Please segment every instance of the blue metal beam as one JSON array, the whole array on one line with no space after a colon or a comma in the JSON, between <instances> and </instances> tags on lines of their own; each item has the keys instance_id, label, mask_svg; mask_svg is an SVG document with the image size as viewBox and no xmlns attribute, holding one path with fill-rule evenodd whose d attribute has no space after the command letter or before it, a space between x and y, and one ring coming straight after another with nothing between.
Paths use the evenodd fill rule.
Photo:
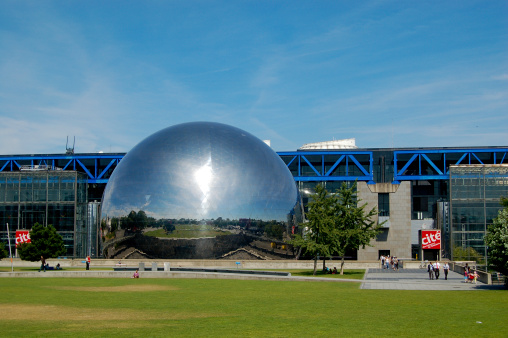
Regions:
<instances>
[{"instance_id":1,"label":"blue metal beam","mask_svg":"<svg viewBox=\"0 0 508 338\"><path fill-rule=\"evenodd\" d=\"M298 168L293 174L295 181L353 181L355 180L373 182L373 151L312 151L300 152L277 152L283 159L287 157L285 162L288 168L295 163L295 158L298 158L297 164ZM302 174L302 165L308 165L317 176L310 176ZM350 174L350 165L354 166L364 175L354 175ZM342 175L333 175L339 167L345 173ZM326 171L326 163L333 163L330 168ZM309 160L309 156L313 156L314 162ZM317 161L320 161L319 166L320 170L317 169Z\"/></svg>"},{"instance_id":2,"label":"blue metal beam","mask_svg":"<svg viewBox=\"0 0 508 338\"><path fill-rule=\"evenodd\" d=\"M406 180L445 180L449 178L449 166L454 165L465 164L469 165L476 164L507 164L507 158L508 148L468 148L464 149L438 149L398 150L394 151L394 182ZM437 155L443 155L438 161L440 165L436 164L436 160L432 160L431 157ZM433 174L423 174L423 167L435 173ZM415 167L416 164L419 172L409 171L410 167ZM410 159L405 161L400 158L409 156L411 155ZM492 159L487 162L483 155L486 155ZM418 157L418 163L414 162ZM400 165L403 168L399 169ZM422 158L425 160L423 163Z\"/></svg>"},{"instance_id":3,"label":"blue metal beam","mask_svg":"<svg viewBox=\"0 0 508 338\"><path fill-rule=\"evenodd\" d=\"M321 176L321 173L317 170L316 169L311 163L305 156L302 156L302 157L304 160L311 168L316 174L316 175Z\"/></svg>"},{"instance_id":4,"label":"blue metal beam","mask_svg":"<svg viewBox=\"0 0 508 338\"><path fill-rule=\"evenodd\" d=\"M89 183L108 183L107 173L116 167L125 154L104 154L84 154L62 155L29 155L7 156L0 156L0 172L11 171L19 171L21 164L26 165L42 164L49 165L51 162L51 168L59 167L63 170L77 170L87 174ZM101 160L108 164L103 168L100 164ZM92 164L87 163L91 160Z\"/></svg>"},{"instance_id":5,"label":"blue metal beam","mask_svg":"<svg viewBox=\"0 0 508 338\"><path fill-rule=\"evenodd\" d=\"M330 176L331 174L337 167L340 163L345 157L345 155L342 155L334 164L326 173L325 176Z\"/></svg>"},{"instance_id":6,"label":"blue metal beam","mask_svg":"<svg viewBox=\"0 0 508 338\"><path fill-rule=\"evenodd\" d=\"M320 177L314 176L300 176L296 177L297 176L294 177L295 181L312 182L333 181L371 181L371 176L318 176Z\"/></svg>"},{"instance_id":7,"label":"blue metal beam","mask_svg":"<svg viewBox=\"0 0 508 338\"><path fill-rule=\"evenodd\" d=\"M110 168L114 165L118 165L119 161L119 159L112 159L108 165L107 165L105 169L103 169L97 177L99 179L101 179Z\"/></svg>"},{"instance_id":8,"label":"blue metal beam","mask_svg":"<svg viewBox=\"0 0 508 338\"><path fill-rule=\"evenodd\" d=\"M95 178L90 172L86 166L78 159L76 159L76 161L82 168L85 172L87 175L88 173L89 178L93 179Z\"/></svg>"},{"instance_id":9,"label":"blue metal beam","mask_svg":"<svg viewBox=\"0 0 508 338\"><path fill-rule=\"evenodd\" d=\"M428 157L426 154L421 154L421 155L435 170L441 175L443 175L443 172L439 169L437 167Z\"/></svg>"},{"instance_id":10,"label":"blue metal beam","mask_svg":"<svg viewBox=\"0 0 508 338\"><path fill-rule=\"evenodd\" d=\"M471 148L469 149L432 149L398 150L393 151L394 157L394 183L405 180L445 180L449 178L448 169L450 165L466 164L508 164L508 148ZM296 181L366 181L373 183L373 173L374 151L307 151L279 152L278 154L285 162L292 172ZM32 155L0 156L0 172L11 171L19 171L21 165L45 164L54 168L58 166L64 170L78 170L87 174L89 183L107 183L110 174L126 154L121 153L113 154L102 154L42 155ZM308 166L313 176L304 173L301 166ZM350 166L355 166L356 175L351 173Z\"/></svg>"}]
</instances>

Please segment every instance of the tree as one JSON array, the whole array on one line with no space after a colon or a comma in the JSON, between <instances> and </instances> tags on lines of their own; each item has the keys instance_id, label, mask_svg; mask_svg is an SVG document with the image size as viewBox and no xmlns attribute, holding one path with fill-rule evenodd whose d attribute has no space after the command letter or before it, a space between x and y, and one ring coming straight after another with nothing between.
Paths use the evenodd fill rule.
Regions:
<instances>
[{"instance_id":1,"label":"tree","mask_svg":"<svg viewBox=\"0 0 508 338\"><path fill-rule=\"evenodd\" d=\"M265 224L265 231L268 237L281 240L285 231L285 227L280 224L275 222L276 221L272 221Z\"/></svg>"},{"instance_id":2,"label":"tree","mask_svg":"<svg viewBox=\"0 0 508 338\"><path fill-rule=\"evenodd\" d=\"M146 214L142 209L137 212L132 209L127 216L120 218L121 228L124 229L135 232L139 231L145 228L149 225L154 225L155 221L154 219L149 219Z\"/></svg>"},{"instance_id":3,"label":"tree","mask_svg":"<svg viewBox=\"0 0 508 338\"><path fill-rule=\"evenodd\" d=\"M309 203L309 211L306 216L309 222L301 224L308 227L308 232L301 235L296 235L290 243L297 247L304 249L315 256L314 265L314 275L316 271L318 254L325 257L337 254L342 257L340 272L342 276L346 252L370 245L370 241L378 234L380 226L371 218L378 214L376 207L366 212L367 203L357 206L362 201L357 198L355 182L349 189L344 182L335 194L329 194L322 184L316 187L312 202Z\"/></svg>"},{"instance_id":4,"label":"tree","mask_svg":"<svg viewBox=\"0 0 508 338\"><path fill-rule=\"evenodd\" d=\"M370 211L366 211L367 203L360 205L361 200L357 198L356 187L356 181L353 186L348 188L345 182L338 191L338 210L334 228L333 245L332 243L333 250L342 256L340 274L343 275L344 259L345 254L351 250L357 250L361 247L364 248L368 245L371 246L370 241L377 236L382 223L378 225L372 218L378 214L377 210L374 206Z\"/></svg>"},{"instance_id":5,"label":"tree","mask_svg":"<svg viewBox=\"0 0 508 338\"><path fill-rule=\"evenodd\" d=\"M508 198L502 197L501 198L501 205L503 205L503 207L508 208Z\"/></svg>"},{"instance_id":6,"label":"tree","mask_svg":"<svg viewBox=\"0 0 508 338\"><path fill-rule=\"evenodd\" d=\"M498 215L488 227L488 232L484 238L484 240L488 248L489 265L497 271L502 273L504 276L508 275L508 206L505 206L505 208L499 211ZM505 287L508 287L508 280L505 276ZM507 199L502 199L502 204L506 203Z\"/></svg>"},{"instance_id":7,"label":"tree","mask_svg":"<svg viewBox=\"0 0 508 338\"><path fill-rule=\"evenodd\" d=\"M0 259L2 259L8 257L8 253L5 247L5 243L1 242L0 243Z\"/></svg>"},{"instance_id":8,"label":"tree","mask_svg":"<svg viewBox=\"0 0 508 338\"><path fill-rule=\"evenodd\" d=\"M46 258L55 258L66 253L62 236L56 232L56 230L52 225L44 226L38 223L35 223L30 231L31 243L23 243L18 248L18 254L22 260L38 261L42 255Z\"/></svg>"},{"instance_id":9,"label":"tree","mask_svg":"<svg viewBox=\"0 0 508 338\"><path fill-rule=\"evenodd\" d=\"M176 229L175 225L169 220L165 220L162 222L163 226L162 226L166 233L168 233L168 234L172 232Z\"/></svg>"},{"instance_id":10,"label":"tree","mask_svg":"<svg viewBox=\"0 0 508 338\"><path fill-rule=\"evenodd\" d=\"M336 207L338 200L335 195L330 195L322 183L315 187L315 193L312 197L312 201L308 203L308 211L306 215L308 222L300 224L304 229L302 234L297 234L288 242L295 247L301 252L303 251L314 257L314 275L316 275L318 254L324 257L330 256L332 253L330 245L333 241L330 237L332 235L332 231L336 215ZM297 258L300 257L298 253Z\"/></svg>"},{"instance_id":11,"label":"tree","mask_svg":"<svg viewBox=\"0 0 508 338\"><path fill-rule=\"evenodd\" d=\"M461 246L454 246L453 249L453 256L454 260L459 261L468 260L472 260L476 261L477 264L483 265L485 262L485 257L482 255L472 247L468 247L464 248Z\"/></svg>"}]
</instances>

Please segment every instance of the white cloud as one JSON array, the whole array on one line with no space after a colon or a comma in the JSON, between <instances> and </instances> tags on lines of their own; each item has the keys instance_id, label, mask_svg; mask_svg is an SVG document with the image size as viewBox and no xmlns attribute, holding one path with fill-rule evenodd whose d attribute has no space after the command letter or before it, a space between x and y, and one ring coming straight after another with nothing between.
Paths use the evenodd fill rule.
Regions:
<instances>
[{"instance_id":1,"label":"white cloud","mask_svg":"<svg viewBox=\"0 0 508 338\"><path fill-rule=\"evenodd\" d=\"M499 80L504 81L508 80L508 74L504 73L506 74L502 74L498 75L492 77L493 80Z\"/></svg>"}]
</instances>

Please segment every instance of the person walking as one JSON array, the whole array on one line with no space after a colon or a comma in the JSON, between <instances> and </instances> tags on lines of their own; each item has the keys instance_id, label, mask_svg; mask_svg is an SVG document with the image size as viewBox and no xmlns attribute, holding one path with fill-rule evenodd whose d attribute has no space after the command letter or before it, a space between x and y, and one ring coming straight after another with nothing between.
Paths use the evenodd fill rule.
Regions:
<instances>
[{"instance_id":1,"label":"person walking","mask_svg":"<svg viewBox=\"0 0 508 338\"><path fill-rule=\"evenodd\" d=\"M445 262L445 263L443 267L444 274L445 276L445 280L447 280L447 278L449 270L449 266L448 262Z\"/></svg>"},{"instance_id":2,"label":"person walking","mask_svg":"<svg viewBox=\"0 0 508 338\"><path fill-rule=\"evenodd\" d=\"M46 270L46 263L45 259L41 254L41 266L39 270L40 273L41 269L42 269L44 273Z\"/></svg>"},{"instance_id":3,"label":"person walking","mask_svg":"<svg viewBox=\"0 0 508 338\"><path fill-rule=\"evenodd\" d=\"M86 270L89 270L91 261L91 259L89 255L86 257Z\"/></svg>"},{"instance_id":4,"label":"person walking","mask_svg":"<svg viewBox=\"0 0 508 338\"><path fill-rule=\"evenodd\" d=\"M436 261L434 266L434 270L436 279L437 280L439 279L440 271L440 265L438 261Z\"/></svg>"},{"instance_id":5,"label":"person walking","mask_svg":"<svg viewBox=\"0 0 508 338\"><path fill-rule=\"evenodd\" d=\"M430 261L428 265L429 280L433 280L434 278L433 264Z\"/></svg>"}]
</instances>

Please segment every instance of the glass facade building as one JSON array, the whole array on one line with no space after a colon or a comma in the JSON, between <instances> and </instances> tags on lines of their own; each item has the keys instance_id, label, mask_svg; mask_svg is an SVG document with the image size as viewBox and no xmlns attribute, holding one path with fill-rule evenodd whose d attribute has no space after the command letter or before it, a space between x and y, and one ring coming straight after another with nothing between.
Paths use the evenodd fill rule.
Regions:
<instances>
[{"instance_id":1,"label":"glass facade building","mask_svg":"<svg viewBox=\"0 0 508 338\"><path fill-rule=\"evenodd\" d=\"M87 176L75 171L49 170L39 170L31 169L14 172L0 172L0 179L0 240L7 244L7 222L9 225L10 237L14 239L16 230L30 230L33 224L38 223L44 225L52 224L63 238L68 257L86 257L87 243L87 231L86 227L87 213Z\"/></svg>"},{"instance_id":2,"label":"glass facade building","mask_svg":"<svg viewBox=\"0 0 508 338\"><path fill-rule=\"evenodd\" d=\"M488 261L487 250L484 240L488 225L492 224L502 207L499 200L501 196L508 197L508 165L460 165L450 167L450 222L451 226L450 237L450 246L453 260L476 260L479 265L486 265Z\"/></svg>"}]
</instances>

